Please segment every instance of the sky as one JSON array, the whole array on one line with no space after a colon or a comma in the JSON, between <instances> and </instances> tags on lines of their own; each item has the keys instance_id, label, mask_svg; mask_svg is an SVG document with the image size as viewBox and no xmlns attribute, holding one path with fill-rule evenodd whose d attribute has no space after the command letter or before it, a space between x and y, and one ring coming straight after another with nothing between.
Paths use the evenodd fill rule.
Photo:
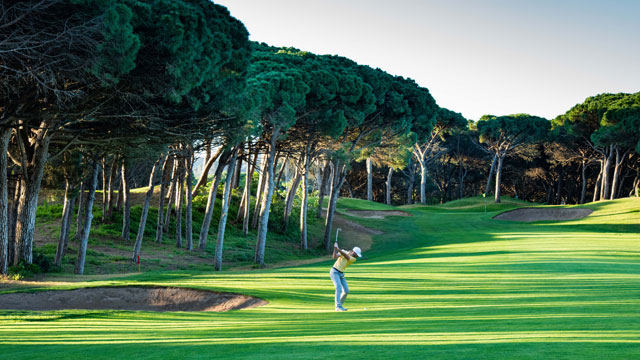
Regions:
<instances>
[{"instance_id":1,"label":"sky","mask_svg":"<svg viewBox=\"0 0 640 360\"><path fill-rule=\"evenodd\" d=\"M640 92L640 0L392 0L213 0L218 4L226 6L232 15L244 23L250 34L250 39L276 46L293 47L319 54L333 54L347 57L359 63L384 70L391 74L414 79L419 85L428 88L438 105L463 114L466 118L476 120L484 114L503 115L518 113L527 113L551 119L565 112L588 97L602 93Z\"/></svg>"}]
</instances>

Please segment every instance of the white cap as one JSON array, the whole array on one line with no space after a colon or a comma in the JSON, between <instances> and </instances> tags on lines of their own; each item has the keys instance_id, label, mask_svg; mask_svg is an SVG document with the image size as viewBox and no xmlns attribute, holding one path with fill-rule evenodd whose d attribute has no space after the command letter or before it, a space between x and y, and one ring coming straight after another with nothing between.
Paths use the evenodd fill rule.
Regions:
<instances>
[{"instance_id":1,"label":"white cap","mask_svg":"<svg viewBox=\"0 0 640 360\"><path fill-rule=\"evenodd\" d=\"M360 248L358 247L354 247L353 250L355 254L359 257L362 257L362 253Z\"/></svg>"}]
</instances>

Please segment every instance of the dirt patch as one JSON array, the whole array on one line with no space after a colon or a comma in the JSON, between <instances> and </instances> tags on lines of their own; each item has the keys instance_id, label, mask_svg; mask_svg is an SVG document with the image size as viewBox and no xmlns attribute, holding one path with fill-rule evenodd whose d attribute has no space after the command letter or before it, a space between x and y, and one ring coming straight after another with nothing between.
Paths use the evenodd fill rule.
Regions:
<instances>
[{"instance_id":1,"label":"dirt patch","mask_svg":"<svg viewBox=\"0 0 640 360\"><path fill-rule=\"evenodd\" d=\"M341 228L341 232L339 234L339 243L342 248L349 249L356 246L360 247L363 252L365 252L370 249L373 243L373 235L379 235L384 233L376 229L369 228L348 219L337 214L334 216L333 229L334 237L337 228ZM333 236L332 241L336 240Z\"/></svg>"},{"instance_id":2,"label":"dirt patch","mask_svg":"<svg viewBox=\"0 0 640 360\"><path fill-rule=\"evenodd\" d=\"M206 311L219 312L249 308L266 305L266 301L261 299L243 295L230 293L222 293L200 290L170 287L105 287L85 288L73 290L45 291L30 293L0 294L0 308L16 310L34 310L39 311L73 309L102 310L136 310L166 312L164 311Z\"/></svg>"},{"instance_id":3,"label":"dirt patch","mask_svg":"<svg viewBox=\"0 0 640 360\"><path fill-rule=\"evenodd\" d=\"M346 210L345 213L352 216L364 218L383 219L387 216L412 216L408 213L403 211L395 210L376 211L368 210Z\"/></svg>"},{"instance_id":4,"label":"dirt patch","mask_svg":"<svg viewBox=\"0 0 640 360\"><path fill-rule=\"evenodd\" d=\"M384 233L379 230L366 227L362 225L355 222L349 220L337 214L334 217L334 228L340 227L342 229L348 232L363 233L370 235L379 235ZM344 235L341 232L340 236Z\"/></svg>"},{"instance_id":5,"label":"dirt patch","mask_svg":"<svg viewBox=\"0 0 640 360\"><path fill-rule=\"evenodd\" d=\"M544 221L553 221L574 220L583 218L591 214L594 211L590 209L575 209L553 208L521 208L502 213L494 217L493 219L502 220L527 222Z\"/></svg>"}]
</instances>

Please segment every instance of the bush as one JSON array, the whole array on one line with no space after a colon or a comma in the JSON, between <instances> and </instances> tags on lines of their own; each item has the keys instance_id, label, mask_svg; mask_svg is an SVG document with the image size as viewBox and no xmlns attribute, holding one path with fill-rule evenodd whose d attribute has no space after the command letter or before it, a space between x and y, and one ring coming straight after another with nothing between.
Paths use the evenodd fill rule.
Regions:
<instances>
[{"instance_id":1,"label":"bush","mask_svg":"<svg viewBox=\"0 0 640 360\"><path fill-rule=\"evenodd\" d=\"M8 272L8 277L13 280L18 280L26 278L31 278L36 274L41 273L40 267L36 264L29 264L22 262L16 266L9 267Z\"/></svg>"},{"instance_id":2,"label":"bush","mask_svg":"<svg viewBox=\"0 0 640 360\"><path fill-rule=\"evenodd\" d=\"M33 262L30 264L23 262L21 262L16 266L9 267L8 272L8 277L14 280L18 280L26 278L31 278L37 274L58 271L60 270L54 266L54 262L52 258L43 254L38 252L33 252Z\"/></svg>"},{"instance_id":3,"label":"bush","mask_svg":"<svg viewBox=\"0 0 640 360\"><path fill-rule=\"evenodd\" d=\"M32 265L36 264L39 268L41 273L46 273L51 272L53 271L55 267L53 258L39 252L34 252L33 255L33 263Z\"/></svg>"}]
</instances>

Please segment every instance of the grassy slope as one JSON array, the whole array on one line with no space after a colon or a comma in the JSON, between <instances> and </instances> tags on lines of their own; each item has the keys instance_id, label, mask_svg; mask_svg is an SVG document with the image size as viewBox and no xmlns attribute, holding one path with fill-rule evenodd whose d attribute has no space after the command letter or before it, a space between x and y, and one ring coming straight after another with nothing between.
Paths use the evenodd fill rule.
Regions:
<instances>
[{"instance_id":1,"label":"grassy slope","mask_svg":"<svg viewBox=\"0 0 640 360\"><path fill-rule=\"evenodd\" d=\"M176 248L176 236L175 215L171 219L171 225L168 233L164 235L162 244L155 244L157 217L157 206L160 187L156 187L149 211L141 253L142 268L146 271L171 271L175 270L208 271L212 269L219 221L222 203L221 184L211 223L205 252L186 250L186 232L184 219L182 224L183 248ZM115 212L113 222L102 224L101 191L96 196L97 203L94 207L94 218L90 235L85 270L85 274L89 275L137 272L138 266L130 260L132 253L147 188L132 189L132 207L131 212L130 241L121 239L122 216L119 212ZM325 220L315 218L313 204L309 208L308 227L309 231L308 250L302 250L299 245L299 203L293 208L288 229L284 234L281 230L284 192L280 192L279 196L275 196L271 214L266 249L265 260L269 267L276 263L289 260L310 260L324 253L320 248ZM223 269L238 267L247 268L252 267L257 230L250 230L248 237L242 234L242 223L234 223L242 193L241 187L233 191L226 230L223 251ZM43 195L43 200L38 209L36 225L36 251L44 254L53 259L56 253L62 210L62 193L58 191L46 191ZM206 206L208 190L206 187L193 200L193 235L194 249L198 247L199 235ZM76 226L74 213L74 221L72 225L70 249L65 255L62 266L62 273L73 273L77 250L74 239ZM183 220L186 215L183 209Z\"/></svg>"},{"instance_id":2,"label":"grassy slope","mask_svg":"<svg viewBox=\"0 0 640 360\"><path fill-rule=\"evenodd\" d=\"M81 358L90 354L92 358L188 358L317 359L347 356L354 358L466 358L479 359L514 358L637 359L640 342L640 258L638 243L640 228L640 200L627 199L587 205L596 211L586 219L565 222L515 223L491 220L497 211L484 212L483 201L455 205L405 208L413 217L392 217L385 220L362 219L358 222L387 232L376 237L376 245L347 274L352 294L345 305L351 309L348 313L332 312L332 286L328 278L329 263L262 271L211 273L177 272L154 273L85 283L59 283L61 287L148 283L234 291L260 296L270 301L268 307L225 313L157 313L114 311L81 311L33 312L0 311L0 353L9 358ZM498 207L505 209L519 205L510 201ZM342 208L353 206L348 202L340 202Z\"/></svg>"}]
</instances>

